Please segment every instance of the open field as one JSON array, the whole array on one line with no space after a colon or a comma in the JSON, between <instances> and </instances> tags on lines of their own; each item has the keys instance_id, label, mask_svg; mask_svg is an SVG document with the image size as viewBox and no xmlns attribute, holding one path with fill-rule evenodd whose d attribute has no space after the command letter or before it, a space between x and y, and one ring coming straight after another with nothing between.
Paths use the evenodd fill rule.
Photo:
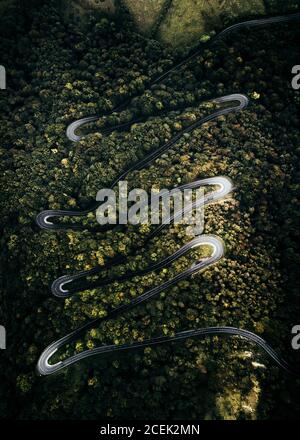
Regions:
<instances>
[{"instance_id":1,"label":"open field","mask_svg":"<svg viewBox=\"0 0 300 440\"><path fill-rule=\"evenodd\" d=\"M141 31L146 32L150 31L152 27L155 23L164 5L165 0L143 0L138 2L135 0L125 0L124 2L127 6L135 21L137 25Z\"/></svg>"},{"instance_id":2,"label":"open field","mask_svg":"<svg viewBox=\"0 0 300 440\"><path fill-rule=\"evenodd\" d=\"M222 27L223 21L227 18L235 18L248 16L249 14L258 15L266 13L263 0L253 0L250 2L246 0L174 0L160 28L159 36L162 41L173 46L178 46L184 44L193 45L193 42L199 38L203 33L208 32L218 27Z\"/></svg>"},{"instance_id":3,"label":"open field","mask_svg":"<svg viewBox=\"0 0 300 440\"><path fill-rule=\"evenodd\" d=\"M114 14L121 5L125 6L128 10L140 32L147 35L152 35L162 42L174 48L188 46L194 46L202 35L216 29L221 29L232 23L249 17L297 10L300 3L296 0L182 0L72 0L66 2L66 12L82 17L87 12L94 10L102 11L108 14ZM16 2L16 0L0 0L0 14L10 5Z\"/></svg>"}]
</instances>

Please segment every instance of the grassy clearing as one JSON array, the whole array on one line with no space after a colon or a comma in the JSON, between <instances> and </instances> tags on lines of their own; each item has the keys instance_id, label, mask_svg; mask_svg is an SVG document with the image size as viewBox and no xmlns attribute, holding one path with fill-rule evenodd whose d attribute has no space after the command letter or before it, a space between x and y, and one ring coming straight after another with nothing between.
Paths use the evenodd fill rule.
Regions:
<instances>
[{"instance_id":1,"label":"grassy clearing","mask_svg":"<svg viewBox=\"0 0 300 440\"><path fill-rule=\"evenodd\" d=\"M251 14L259 15L266 13L263 0L251 0L251 3L247 0L173 0L172 4L165 19L160 27L159 36L162 41L172 46L191 45L198 40L200 35L217 27L222 27L225 16L229 18L242 17Z\"/></svg>"},{"instance_id":2,"label":"grassy clearing","mask_svg":"<svg viewBox=\"0 0 300 440\"><path fill-rule=\"evenodd\" d=\"M162 8L164 6L165 0L138 0L140 1L132 0L124 0L124 2L127 6L135 21L138 27L142 32L146 33L150 31L158 18Z\"/></svg>"}]
</instances>

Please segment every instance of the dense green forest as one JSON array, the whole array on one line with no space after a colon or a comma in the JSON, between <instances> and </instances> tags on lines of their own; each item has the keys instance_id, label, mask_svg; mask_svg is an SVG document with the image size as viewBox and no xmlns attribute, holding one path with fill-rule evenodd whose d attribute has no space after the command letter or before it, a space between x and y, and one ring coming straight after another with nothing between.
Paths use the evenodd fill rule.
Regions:
<instances>
[{"instance_id":1,"label":"dense green forest","mask_svg":"<svg viewBox=\"0 0 300 440\"><path fill-rule=\"evenodd\" d=\"M165 188L203 178L224 175L232 179L235 189L231 199L206 207L204 233L219 235L226 245L226 255L217 265L170 288L151 301L90 331L61 357L106 343L134 342L158 335L172 335L177 331L210 326L225 325L248 329L262 336L292 364L299 364L299 352L291 349L291 327L299 323L299 279L300 93L291 87L291 67L299 63L299 23L278 24L252 30L241 30L210 46L197 42L203 49L200 55L185 67L174 72L160 84L150 88L150 82L178 62L186 49L175 52L152 37L139 34L133 21L121 4L114 18L95 12L81 21L64 15L60 3L53 0L45 2L23 2L23 6L13 5L0 17L0 63L7 68L7 90L0 90L1 216L1 294L0 321L7 329L7 349L1 352L0 416L24 419L164 418L211 419L291 419L300 417L300 381L277 368L256 346L239 338L214 337L94 358L77 364L52 377L37 377L36 362L46 346L92 318L105 315L107 311L171 277L190 263L183 257L167 269L140 278L84 292L65 300L56 299L50 292L51 281L62 275L104 264L118 254L128 255L128 263L114 271L117 275L131 268L141 268L170 254L187 241L183 225L171 226L152 241L150 248L132 258L130 252L149 232L147 225L104 233L85 231L50 232L40 230L35 223L35 216L44 209L83 209L94 201L98 190L109 185L127 166L157 148L199 117L212 111L211 98L233 93L245 93L251 100L249 107L242 112L221 117L183 136L179 142L149 167L128 175L130 185L148 189L153 185ZM119 104L132 98L126 110L99 118L81 142L71 143L65 135L67 125L78 118L104 114ZM101 133L101 128L133 120L141 115L147 119L123 132L114 131L106 136ZM269 1L267 13L298 9L295 2ZM96 221L91 214L83 224L92 224Z\"/></svg>"}]
</instances>

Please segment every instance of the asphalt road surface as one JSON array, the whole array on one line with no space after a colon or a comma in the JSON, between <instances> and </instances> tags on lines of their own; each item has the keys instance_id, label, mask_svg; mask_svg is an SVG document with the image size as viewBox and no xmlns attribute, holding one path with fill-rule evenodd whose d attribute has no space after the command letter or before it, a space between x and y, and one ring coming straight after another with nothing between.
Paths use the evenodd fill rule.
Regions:
<instances>
[{"instance_id":1,"label":"asphalt road surface","mask_svg":"<svg viewBox=\"0 0 300 440\"><path fill-rule=\"evenodd\" d=\"M149 300L167 288L181 280L198 272L206 269L220 260L224 254L224 246L221 239L212 235L199 235L169 257L141 271L131 272L117 280L123 280L142 275L169 265L178 258L198 246L208 246L211 250L210 256L194 262L190 267L164 283L149 290L133 300L114 309L103 318L98 318L89 322L83 326L49 345L40 356L37 366L38 373L42 375L49 375L89 357L111 352L136 349L142 347L187 339L193 337L204 337L218 335L234 335L248 340L254 343L267 353L278 366L291 373L298 374L264 339L252 332L240 328L222 326L218 327L210 327L184 331L177 333L173 337L163 336L149 339L142 342L119 345L105 345L78 353L66 359L51 364L50 360L59 349L83 336L86 331L106 320L111 319L144 302ZM199 120L180 132L168 142L125 171L111 186L112 189L117 183L125 178L129 172L146 167L179 140L184 133L190 132L207 122L232 112L241 111L248 106L248 98L242 94L233 94L211 100L220 106L215 112ZM55 296L64 298L95 286L88 282L78 287L69 287L74 283L80 281L89 276L101 272L103 268L97 267L89 271L82 271L75 275L63 276L53 282L52 291ZM81 225L69 224L55 224L49 219L66 216L71 217L85 216L96 209L101 204L97 203L85 211L51 210L42 211L36 218L37 224L43 229L53 230L68 229L83 229ZM233 189L231 181L227 177L220 176L190 183L181 187L197 187L211 185L215 185L219 188L205 196L204 204L212 203L227 196ZM300 21L300 13L252 20L236 24L224 30L208 43L210 45L219 39L241 28L249 28L276 23ZM80 141L83 137L75 133L79 128L98 119L97 115L78 120L69 125L66 132L68 139L74 142ZM201 48L187 57L181 62L154 80L150 85L159 83L172 72L184 66L202 52L203 48ZM135 120L130 122L103 130L104 135L114 130L126 128L139 120ZM113 110L111 113L119 111L131 102L127 101ZM161 225L151 234L151 238L158 234L165 225ZM110 265L124 263L124 258L117 258ZM96 282L97 286L110 284L112 280ZM224 103L232 103L232 105L222 107ZM175 220L176 214L170 219L170 223ZM194 209L196 205L191 205L190 210Z\"/></svg>"}]
</instances>

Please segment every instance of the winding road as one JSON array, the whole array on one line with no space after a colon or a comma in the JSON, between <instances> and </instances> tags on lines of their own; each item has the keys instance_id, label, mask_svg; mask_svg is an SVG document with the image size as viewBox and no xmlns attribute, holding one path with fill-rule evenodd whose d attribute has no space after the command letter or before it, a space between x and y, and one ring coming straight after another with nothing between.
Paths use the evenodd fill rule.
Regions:
<instances>
[{"instance_id":1,"label":"winding road","mask_svg":"<svg viewBox=\"0 0 300 440\"><path fill-rule=\"evenodd\" d=\"M161 230L174 222L178 216L192 211L198 207L201 207L225 198L232 190L232 182L227 178L221 177L204 179L180 186L175 189L183 190L187 188L193 189L208 185L218 186L220 188L203 196L204 197L186 206L184 210L177 211L167 219L165 223L160 224L151 234L148 234L146 242L141 242L134 250L131 256L136 255L137 252L154 237L158 235ZM65 285L99 273L106 269L107 266L99 266L89 270L81 271L74 275L63 276L55 280L52 285L52 293L58 297L65 297L70 296L74 293L84 290L107 285L108 283L86 283L84 287L66 290ZM158 269L162 269L191 249L196 246L193 240L184 246L178 251L161 262L143 270L125 275L119 279L114 278L114 281L123 281L138 275L142 275ZM110 261L109 266L121 264L127 261L126 257L120 256ZM221 252L221 245L217 249L219 255ZM215 246L215 239L212 239L211 244ZM208 236L206 236L206 241L208 240Z\"/></svg>"},{"instance_id":2,"label":"winding road","mask_svg":"<svg viewBox=\"0 0 300 440\"><path fill-rule=\"evenodd\" d=\"M169 149L186 133L190 133L191 132L205 123L215 119L222 115L226 115L232 112L236 112L242 110L248 106L249 100L245 95L239 94L232 94L211 100L212 103L219 104L238 102L238 104L218 110L211 114L204 117L182 130L170 140L157 149L150 153L141 160L133 165L119 176L112 184L109 188L113 189L117 183L125 179L130 172L142 169L148 166L156 159ZM59 230L68 229L83 230L82 226L73 224L54 224L48 219L58 217L84 217L89 213L95 211L102 203L95 203L90 208L83 211L61 210L45 210L38 214L36 218L36 222L40 228L45 229ZM86 123L89 118L85 118L70 124L74 126L71 131L67 128L67 134L70 140L74 140L75 136L73 134L75 125L76 129ZM222 185L224 182L222 178L218 179L217 176L213 184ZM195 181L187 185L186 188L194 188ZM76 136L78 141L83 137ZM136 122L135 121L131 121L130 125ZM116 129L121 126L117 126L113 128Z\"/></svg>"},{"instance_id":3,"label":"winding road","mask_svg":"<svg viewBox=\"0 0 300 440\"><path fill-rule=\"evenodd\" d=\"M210 327L184 331L177 333L173 336L163 336L145 340L141 342L118 345L105 345L79 353L51 365L50 360L57 351L66 345L77 340L88 330L105 321L112 319L121 314L152 298L179 281L206 269L219 261L224 256L224 246L221 239L212 235L203 235L195 238L171 255L141 271L130 272L116 279L119 281L130 279L138 275L142 275L168 266L177 259L196 247L207 246L212 250L210 256L196 261L187 269L162 284L151 289L127 303L113 309L104 318L96 318L51 344L44 350L39 359L37 366L37 370L40 375L50 375L79 361L89 357L106 353L132 349L169 342L182 340L194 337L204 337L218 335L235 335L253 342L267 353L277 365L290 373L299 375L266 341L256 334L246 330L233 327ZM211 100L220 106L225 103L232 103L231 106L221 108L199 120L180 132L169 141L121 174L111 186L112 188L132 171L146 167L178 141L184 133L190 132L207 122L215 119L222 115L244 110L248 104L248 98L242 94L233 94ZM88 271L82 271L74 275L63 276L54 281L52 285L52 292L56 297L65 298L84 290L91 288L110 284L117 278L98 282L87 282L76 287L72 287L72 283L83 280L87 277L102 272L106 267L97 267ZM101 204L99 203L84 211L54 210L45 210L38 214L36 221L40 228L49 230L72 229L86 229L79 225L65 224L56 224L49 220L58 217L64 217L85 216L96 209ZM207 204L223 199L233 190L232 182L223 175L211 178L203 179L178 187L178 189L193 188L211 185L219 188L207 194L201 202ZM223 30L207 44L211 44L238 29L255 27L275 23L300 21L300 13L252 20L236 24ZM77 143L83 137L75 133L83 125L96 121L100 117L92 116L74 122L68 126L66 134L69 140ZM200 49L154 80L149 86L159 83L172 72L185 65L201 53ZM102 131L107 134L113 130L129 127L136 121L129 122ZM126 258L118 257L110 262L110 266L126 262ZM167 225L162 224L148 237L149 241ZM131 102L126 102L114 109L111 113L119 111ZM170 223L176 219L176 212L170 219ZM192 203L188 209L194 210L196 205ZM142 243L135 251L140 250L146 243Z\"/></svg>"}]
</instances>

